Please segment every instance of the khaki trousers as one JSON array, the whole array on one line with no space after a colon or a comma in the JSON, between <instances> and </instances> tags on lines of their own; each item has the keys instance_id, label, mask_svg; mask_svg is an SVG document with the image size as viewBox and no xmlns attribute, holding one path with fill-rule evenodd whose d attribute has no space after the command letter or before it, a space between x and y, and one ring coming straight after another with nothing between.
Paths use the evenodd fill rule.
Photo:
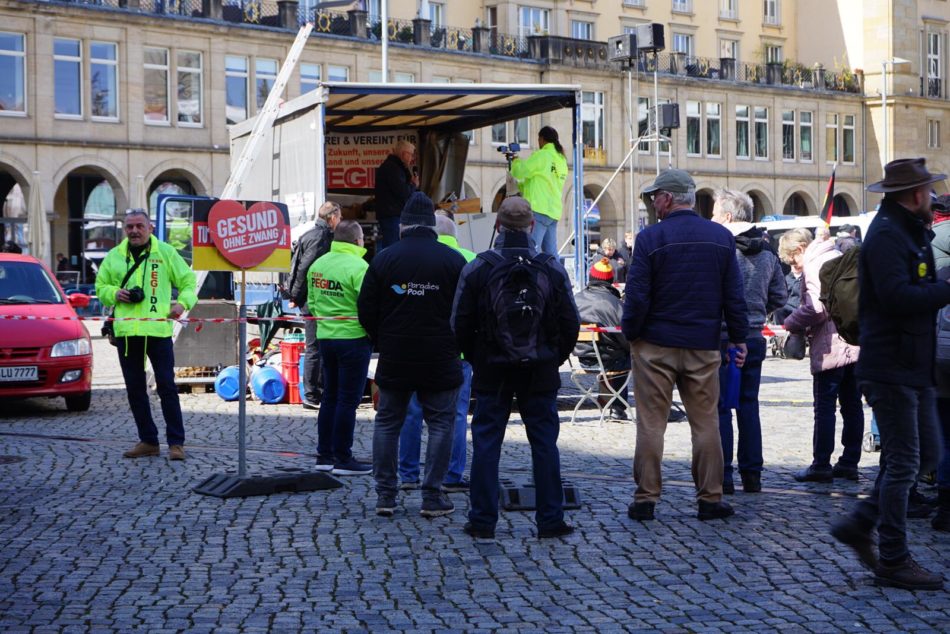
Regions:
<instances>
[{"instance_id":1,"label":"khaki trousers","mask_svg":"<svg viewBox=\"0 0 950 634\"><path fill-rule=\"evenodd\" d=\"M663 347L639 340L632 344L635 399L638 418L634 462L634 476L637 486L635 502L657 502L661 493L662 480L661 467L667 421L672 401L672 391L675 384L678 388L690 423L692 439L692 476L697 489L697 499L716 503L722 496L723 462L718 416L720 350L697 350Z\"/></svg>"}]
</instances>

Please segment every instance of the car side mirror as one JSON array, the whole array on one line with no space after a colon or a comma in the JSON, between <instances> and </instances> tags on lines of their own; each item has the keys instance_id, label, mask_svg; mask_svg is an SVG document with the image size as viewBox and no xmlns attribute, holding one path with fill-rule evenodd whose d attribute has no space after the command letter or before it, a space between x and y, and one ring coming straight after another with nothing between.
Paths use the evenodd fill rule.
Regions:
<instances>
[{"instance_id":1,"label":"car side mirror","mask_svg":"<svg viewBox=\"0 0 950 634\"><path fill-rule=\"evenodd\" d=\"M82 293L74 293L67 296L69 305L73 308L88 308L91 299L89 295Z\"/></svg>"}]
</instances>

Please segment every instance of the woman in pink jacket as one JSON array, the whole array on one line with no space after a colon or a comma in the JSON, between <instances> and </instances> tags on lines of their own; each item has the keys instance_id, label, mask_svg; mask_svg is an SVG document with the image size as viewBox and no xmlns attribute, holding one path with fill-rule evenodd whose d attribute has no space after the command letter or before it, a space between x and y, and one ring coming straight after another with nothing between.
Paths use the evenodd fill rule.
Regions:
<instances>
[{"instance_id":1,"label":"woman in pink jacket","mask_svg":"<svg viewBox=\"0 0 950 634\"><path fill-rule=\"evenodd\" d=\"M835 247L835 242L829 239L813 241L808 229L796 229L783 234L778 251L783 260L803 267L802 298L800 306L784 320L784 327L791 333L805 334L809 341L811 369L813 376L814 415L813 463L793 476L800 482L832 482L834 478L857 480L864 425L862 399L855 375L855 370L860 348L848 344L839 336L834 324L819 298L821 288L819 274L823 264L842 255ZM840 404L843 426L841 440L843 451L836 464L832 466L831 459L835 446L836 404Z\"/></svg>"}]
</instances>

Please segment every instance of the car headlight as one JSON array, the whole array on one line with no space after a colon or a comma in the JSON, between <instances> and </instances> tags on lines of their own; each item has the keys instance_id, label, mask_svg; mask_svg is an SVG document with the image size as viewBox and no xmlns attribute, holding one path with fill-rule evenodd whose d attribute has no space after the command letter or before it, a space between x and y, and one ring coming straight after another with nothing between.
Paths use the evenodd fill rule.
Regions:
<instances>
[{"instance_id":1,"label":"car headlight","mask_svg":"<svg viewBox=\"0 0 950 634\"><path fill-rule=\"evenodd\" d=\"M87 355L91 353L91 345L88 338L77 339L62 341L54 345L51 352L51 357L65 357Z\"/></svg>"}]
</instances>

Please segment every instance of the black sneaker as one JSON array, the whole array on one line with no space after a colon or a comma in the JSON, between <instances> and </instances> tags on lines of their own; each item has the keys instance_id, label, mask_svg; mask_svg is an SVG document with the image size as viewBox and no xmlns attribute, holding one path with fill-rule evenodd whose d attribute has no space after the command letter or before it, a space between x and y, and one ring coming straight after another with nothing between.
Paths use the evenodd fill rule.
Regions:
<instances>
[{"instance_id":1,"label":"black sneaker","mask_svg":"<svg viewBox=\"0 0 950 634\"><path fill-rule=\"evenodd\" d=\"M833 482L833 470L830 466L817 466L813 464L806 468L794 474L794 479L799 482L808 482L829 483Z\"/></svg>"},{"instance_id":2,"label":"black sneaker","mask_svg":"<svg viewBox=\"0 0 950 634\"><path fill-rule=\"evenodd\" d=\"M434 518L450 514L456 509L454 505L445 494L441 494L436 497L429 497L423 500L420 515L427 518Z\"/></svg>"},{"instance_id":3,"label":"black sneaker","mask_svg":"<svg viewBox=\"0 0 950 634\"><path fill-rule=\"evenodd\" d=\"M367 475L372 473L372 465L352 459L345 463L338 463L333 466L331 473L334 475L348 476L353 475Z\"/></svg>"},{"instance_id":4,"label":"black sneaker","mask_svg":"<svg viewBox=\"0 0 950 634\"><path fill-rule=\"evenodd\" d=\"M463 526L463 531L468 535L476 539L494 539L495 535L495 531L493 527L481 526L471 523L473 522L468 522Z\"/></svg>"},{"instance_id":5,"label":"black sneaker","mask_svg":"<svg viewBox=\"0 0 950 634\"><path fill-rule=\"evenodd\" d=\"M874 568L875 584L900 588L908 590L941 590L943 586L943 579L941 575L932 573L922 568L912 557L908 556L903 562L892 565L881 562Z\"/></svg>"},{"instance_id":6,"label":"black sneaker","mask_svg":"<svg viewBox=\"0 0 950 634\"><path fill-rule=\"evenodd\" d=\"M375 511L378 516L387 517L391 517L394 515L397 505L394 497L384 496L380 496L377 500Z\"/></svg>"},{"instance_id":7,"label":"black sneaker","mask_svg":"<svg viewBox=\"0 0 950 634\"><path fill-rule=\"evenodd\" d=\"M761 492L762 487L761 482L761 472L753 471L745 472L740 474L744 493L756 493Z\"/></svg>"},{"instance_id":8,"label":"black sneaker","mask_svg":"<svg viewBox=\"0 0 950 634\"><path fill-rule=\"evenodd\" d=\"M670 414L669 412L667 423L677 423L682 421L687 420L688 416L685 412L679 409L671 409Z\"/></svg>"},{"instance_id":9,"label":"black sneaker","mask_svg":"<svg viewBox=\"0 0 950 634\"><path fill-rule=\"evenodd\" d=\"M322 456L318 455L316 464L315 469L317 471L332 471L334 467L335 462L334 458L330 457Z\"/></svg>"},{"instance_id":10,"label":"black sneaker","mask_svg":"<svg viewBox=\"0 0 950 634\"><path fill-rule=\"evenodd\" d=\"M833 466L832 473L833 478L855 481L859 481L859 472L857 466L848 466L838 463Z\"/></svg>"},{"instance_id":11,"label":"black sneaker","mask_svg":"<svg viewBox=\"0 0 950 634\"><path fill-rule=\"evenodd\" d=\"M444 493L467 493L470 489L470 481L464 478L458 482L448 483L443 483L440 490Z\"/></svg>"},{"instance_id":12,"label":"black sneaker","mask_svg":"<svg viewBox=\"0 0 950 634\"><path fill-rule=\"evenodd\" d=\"M319 402L314 402L307 400L302 400L302 407L307 410L319 410Z\"/></svg>"},{"instance_id":13,"label":"black sneaker","mask_svg":"<svg viewBox=\"0 0 950 634\"><path fill-rule=\"evenodd\" d=\"M829 533L839 542L852 548L858 557L860 563L869 570L875 571L878 561L870 530L865 530L850 516L839 520L833 524Z\"/></svg>"},{"instance_id":14,"label":"black sneaker","mask_svg":"<svg viewBox=\"0 0 950 634\"><path fill-rule=\"evenodd\" d=\"M651 502L635 502L628 505L628 517L636 521L647 521L654 520L655 503Z\"/></svg>"},{"instance_id":15,"label":"black sneaker","mask_svg":"<svg viewBox=\"0 0 950 634\"><path fill-rule=\"evenodd\" d=\"M604 418L609 421L620 422L629 422L629 418L625 409L621 408L611 408L610 413Z\"/></svg>"},{"instance_id":16,"label":"black sneaker","mask_svg":"<svg viewBox=\"0 0 950 634\"><path fill-rule=\"evenodd\" d=\"M716 519L723 519L734 515L734 509L725 501L711 502L700 500L698 503L698 520L705 521Z\"/></svg>"},{"instance_id":17,"label":"black sneaker","mask_svg":"<svg viewBox=\"0 0 950 634\"><path fill-rule=\"evenodd\" d=\"M419 489L420 485L419 481L402 481L399 485L399 489L405 491L409 491Z\"/></svg>"},{"instance_id":18,"label":"black sneaker","mask_svg":"<svg viewBox=\"0 0 950 634\"><path fill-rule=\"evenodd\" d=\"M538 528L538 539L558 538L572 534L575 530L573 526L563 521L560 522L560 523L550 527L544 528Z\"/></svg>"}]
</instances>

